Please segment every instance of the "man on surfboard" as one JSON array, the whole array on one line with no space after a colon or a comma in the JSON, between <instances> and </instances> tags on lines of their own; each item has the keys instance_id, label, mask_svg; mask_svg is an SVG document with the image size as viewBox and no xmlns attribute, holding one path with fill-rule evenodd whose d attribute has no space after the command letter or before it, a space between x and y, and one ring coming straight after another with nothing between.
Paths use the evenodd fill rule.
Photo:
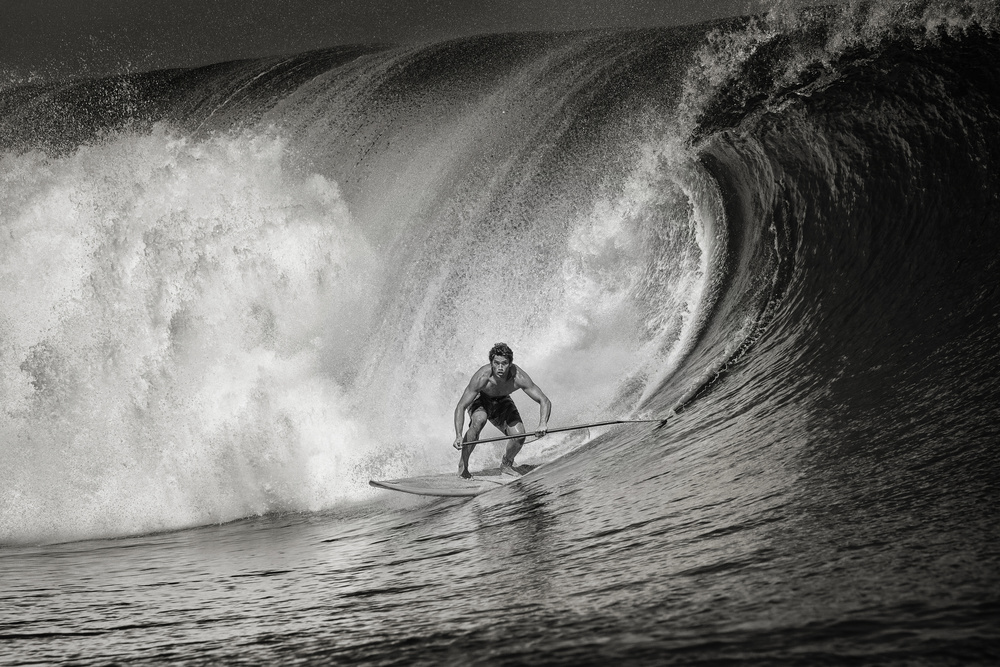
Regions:
<instances>
[{"instance_id":1,"label":"man on surfboard","mask_svg":"<svg viewBox=\"0 0 1000 667\"><path fill-rule=\"evenodd\" d=\"M455 412L456 438L452 446L461 451L458 473L462 478L472 478L468 466L470 456L476 445L463 443L477 440L487 420L505 434L511 436L501 463L501 473L519 475L513 467L514 459L524 444L525 431L520 415L510 395L520 388L539 405L539 422L535 432L536 437L543 437L547 430L547 422L551 409L551 403L541 390L522 369L513 364L513 351L504 343L496 343L489 353L490 364L482 366L473 376L458 403ZM462 432L466 409L470 415L470 425L463 438Z\"/></svg>"}]
</instances>

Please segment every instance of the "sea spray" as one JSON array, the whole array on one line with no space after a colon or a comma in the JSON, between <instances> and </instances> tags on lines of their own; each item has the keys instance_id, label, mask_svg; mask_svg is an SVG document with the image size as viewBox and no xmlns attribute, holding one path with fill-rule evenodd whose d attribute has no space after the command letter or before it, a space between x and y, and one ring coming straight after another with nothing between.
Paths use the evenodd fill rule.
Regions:
<instances>
[{"instance_id":1,"label":"sea spray","mask_svg":"<svg viewBox=\"0 0 1000 667\"><path fill-rule=\"evenodd\" d=\"M647 33L634 42L617 35L567 35L526 39L482 38L453 49L446 45L373 54L306 80L276 104L266 61L179 76L176 99L146 100L132 108L179 117L64 133L59 119L39 119L47 154L28 151L4 156L10 228L41 230L20 251L65 259L35 275L22 255L6 256L11 302L34 304L6 316L4 390L10 399L4 438L13 450L7 506L26 513L4 539L25 541L122 534L208 523L269 512L321 508L372 497L367 479L453 469L452 416L459 395L493 343L502 339L555 404L551 425L630 416L664 383L682 393L687 380L672 382L712 310L727 233L718 189L670 123L686 42ZM550 460L581 443L554 435L524 452ZM83 82L72 89L73 104L89 108L113 102ZM530 431L538 408L520 393L515 396ZM70 453L54 470L65 482L44 481L45 460ZM214 114L220 91L236 87L241 95ZM499 458L485 448L476 455L484 467ZM50 107L16 104L25 116ZM138 77L135 89L157 92ZM107 507L135 514L117 519Z\"/></svg>"},{"instance_id":2,"label":"sea spray","mask_svg":"<svg viewBox=\"0 0 1000 667\"><path fill-rule=\"evenodd\" d=\"M340 381L358 344L377 283L377 259L355 227L335 184L319 175L298 174L287 167L285 143L277 136L243 134L192 141L161 127L146 135L112 137L59 158L35 153L3 157L2 246L0 250L0 440L3 444L0 543L142 532L228 520L275 510L316 509L350 493L351 476L343 473L365 452L364 426L349 418Z\"/></svg>"}]
</instances>

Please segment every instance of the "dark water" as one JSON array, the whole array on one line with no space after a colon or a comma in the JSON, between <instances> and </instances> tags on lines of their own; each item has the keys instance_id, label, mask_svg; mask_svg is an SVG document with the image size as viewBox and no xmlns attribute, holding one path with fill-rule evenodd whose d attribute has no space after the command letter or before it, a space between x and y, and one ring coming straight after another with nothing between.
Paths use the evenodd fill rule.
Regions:
<instances>
[{"instance_id":1,"label":"dark water","mask_svg":"<svg viewBox=\"0 0 1000 667\"><path fill-rule=\"evenodd\" d=\"M649 31L484 37L418 48L340 49L281 59L0 91L0 403L0 663L348 662L398 664L992 664L1000 655L999 427L1000 369L1000 44L995 7L987 3L867 3L853 8ZM471 500L435 500L374 491L367 479L452 470L451 413L463 385L494 341L503 339L555 404L551 425L672 414L665 427L633 426L548 438L526 447L520 461L548 464L522 481ZM473 467L495 464L500 449L483 448ZM516 397L530 429L535 404Z\"/></svg>"}]
</instances>

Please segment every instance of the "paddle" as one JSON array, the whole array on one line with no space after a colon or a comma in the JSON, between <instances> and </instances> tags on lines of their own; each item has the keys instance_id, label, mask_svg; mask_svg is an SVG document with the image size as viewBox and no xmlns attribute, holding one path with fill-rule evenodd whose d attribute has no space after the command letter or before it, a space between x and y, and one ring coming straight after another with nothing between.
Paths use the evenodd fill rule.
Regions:
<instances>
[{"instance_id":1,"label":"paddle","mask_svg":"<svg viewBox=\"0 0 1000 667\"><path fill-rule=\"evenodd\" d=\"M660 424L659 428L665 424L668 418L661 419L629 420L616 420L562 427L550 428L546 431L547 434L552 433L583 429L601 426L621 424L644 423L652 423L657 422ZM467 445L484 443L510 439L513 437L522 437L521 435L514 436L504 435L500 436L471 441L463 443L463 446ZM530 436L535 434L532 432L526 432L523 437Z\"/></svg>"}]
</instances>

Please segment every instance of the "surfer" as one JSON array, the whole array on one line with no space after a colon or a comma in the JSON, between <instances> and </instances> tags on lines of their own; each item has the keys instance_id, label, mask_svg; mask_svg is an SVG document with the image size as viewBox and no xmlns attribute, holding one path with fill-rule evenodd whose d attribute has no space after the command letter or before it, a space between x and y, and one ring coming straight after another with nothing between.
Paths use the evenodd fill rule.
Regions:
<instances>
[{"instance_id":1,"label":"surfer","mask_svg":"<svg viewBox=\"0 0 1000 667\"><path fill-rule=\"evenodd\" d=\"M496 343L489 352L489 364L483 366L475 372L456 407L455 419L456 438L452 446L461 451L458 473L462 478L472 478L468 466L470 456L476 445L463 443L477 440L487 420L511 438L508 442L501 464L501 473L519 475L513 467L515 458L525 442L525 431L520 415L510 395L520 388L539 405L539 422L534 434L538 439L546 434L552 404L542 391L521 368L513 364L513 351L504 343ZM462 435L466 409L470 415L469 429Z\"/></svg>"}]
</instances>

